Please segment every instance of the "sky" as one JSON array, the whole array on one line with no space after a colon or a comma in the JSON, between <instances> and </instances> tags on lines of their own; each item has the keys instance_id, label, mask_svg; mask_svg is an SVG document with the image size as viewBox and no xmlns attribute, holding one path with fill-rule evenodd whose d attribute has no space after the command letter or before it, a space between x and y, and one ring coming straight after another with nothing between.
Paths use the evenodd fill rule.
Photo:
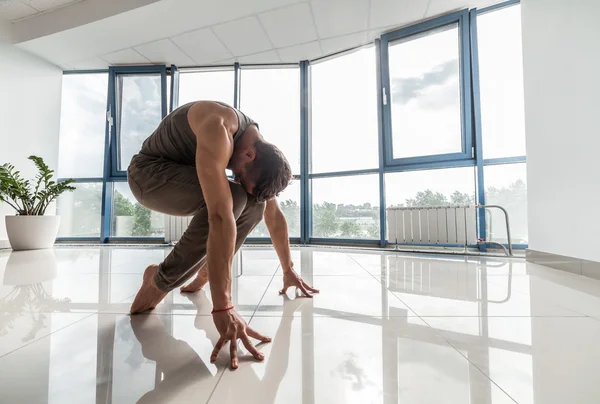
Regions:
<instances>
[{"instance_id":1,"label":"sky","mask_svg":"<svg viewBox=\"0 0 600 404\"><path fill-rule=\"evenodd\" d=\"M394 153L397 157L457 151L460 146L460 117L458 63L458 30L454 27L390 45L391 92ZM375 48L369 48L313 64L311 68L312 169L313 173L376 168L378 164L376 69ZM520 6L516 6L479 16L478 23L484 158L520 156L525 153L520 15ZM59 176L98 177L102 175L107 78L106 74L64 77L61 128ZM300 174L300 137L299 68L251 69L241 67L241 110L258 122L265 138L279 146L289 158L295 174ZM456 190L470 194L475 192L474 168L448 169L386 174L387 204L403 203L418 192L428 188L449 195ZM129 108L123 123L132 140L124 154L125 161L157 125L160 108L159 88L157 78L125 79L123 98ZM379 204L377 175L313 180L313 201L353 204ZM195 100L210 99L233 104L234 70L181 72L180 105ZM526 181L524 164L486 168L486 186L506 187L518 179ZM281 198L299 200L299 185L297 181ZM129 123L127 117L139 117Z\"/></svg>"}]
</instances>

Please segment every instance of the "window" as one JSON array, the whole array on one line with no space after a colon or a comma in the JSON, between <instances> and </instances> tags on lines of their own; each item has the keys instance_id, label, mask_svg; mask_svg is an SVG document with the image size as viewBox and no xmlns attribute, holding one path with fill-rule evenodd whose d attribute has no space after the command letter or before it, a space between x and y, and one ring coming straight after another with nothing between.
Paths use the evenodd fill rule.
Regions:
<instances>
[{"instance_id":1,"label":"window","mask_svg":"<svg viewBox=\"0 0 600 404\"><path fill-rule=\"evenodd\" d=\"M387 207L404 207L463 205L471 205L475 203L475 167L457 168L391 173L386 174L386 201Z\"/></svg>"},{"instance_id":2,"label":"window","mask_svg":"<svg viewBox=\"0 0 600 404\"><path fill-rule=\"evenodd\" d=\"M386 164L391 165L420 163L429 161L472 160L471 111L468 11L462 11L386 34L382 36L382 77L384 88L384 109Z\"/></svg>"},{"instance_id":3,"label":"window","mask_svg":"<svg viewBox=\"0 0 600 404\"><path fill-rule=\"evenodd\" d=\"M392 173L386 174L386 203L388 207L403 207L462 205L475 204L475 167L456 168Z\"/></svg>"},{"instance_id":4,"label":"window","mask_svg":"<svg viewBox=\"0 0 600 404\"><path fill-rule=\"evenodd\" d=\"M390 94L392 126L393 158L397 158L458 153L462 151L459 61L458 24L446 28L392 42L389 46L389 63L391 87Z\"/></svg>"},{"instance_id":5,"label":"window","mask_svg":"<svg viewBox=\"0 0 600 404\"><path fill-rule=\"evenodd\" d=\"M496 11L477 16L477 24L479 59L481 112L483 144L483 155L485 159L518 156L525 156L525 134L521 26L520 6L516 5Z\"/></svg>"},{"instance_id":6,"label":"window","mask_svg":"<svg viewBox=\"0 0 600 404\"><path fill-rule=\"evenodd\" d=\"M315 64L311 66L311 78L312 110L311 114L312 128L312 146L311 164L313 173L334 172L374 168L378 166L378 139L376 65L375 49L371 47L353 53Z\"/></svg>"},{"instance_id":7,"label":"window","mask_svg":"<svg viewBox=\"0 0 600 404\"><path fill-rule=\"evenodd\" d=\"M278 146L289 161L294 174L300 174L300 99L299 68L272 68L270 69L242 69L241 77L240 109L259 124L261 132L266 140Z\"/></svg>"},{"instance_id":8,"label":"window","mask_svg":"<svg viewBox=\"0 0 600 404\"><path fill-rule=\"evenodd\" d=\"M75 183L76 191L65 193L58 198L57 203L57 213L61 218L59 233L59 237L100 237L101 225L102 199L102 181L95 183Z\"/></svg>"},{"instance_id":9,"label":"window","mask_svg":"<svg viewBox=\"0 0 600 404\"><path fill-rule=\"evenodd\" d=\"M102 177L104 164L104 149L106 129L106 110L108 79L108 74L104 73L90 74L64 75L63 80L60 129L58 176L62 178L71 177L87 178Z\"/></svg>"},{"instance_id":10,"label":"window","mask_svg":"<svg viewBox=\"0 0 600 404\"><path fill-rule=\"evenodd\" d=\"M180 70L180 77L179 100L179 106L195 101L203 100L220 101L232 106L234 105L234 70L208 70L196 71Z\"/></svg>"},{"instance_id":11,"label":"window","mask_svg":"<svg viewBox=\"0 0 600 404\"><path fill-rule=\"evenodd\" d=\"M379 207L379 180L378 175L361 175L357 176L316 179L312 179L312 237L319 238L332 238L365 239L375 240L380 238Z\"/></svg>"},{"instance_id":12,"label":"window","mask_svg":"<svg viewBox=\"0 0 600 404\"><path fill-rule=\"evenodd\" d=\"M509 213L512 244L528 244L527 211L527 189L526 164L520 164L514 164L487 166L484 168L485 188L485 205L499 205L505 208ZM507 243L506 227L503 213L496 209L491 209L486 212L486 226L487 240L496 242Z\"/></svg>"},{"instance_id":13,"label":"window","mask_svg":"<svg viewBox=\"0 0 600 404\"><path fill-rule=\"evenodd\" d=\"M164 215L150 210L139 204L134 197L129 188L128 183L124 182L113 183L113 195L112 218L111 236L118 237L164 237L164 232L165 220Z\"/></svg>"},{"instance_id":14,"label":"window","mask_svg":"<svg viewBox=\"0 0 600 404\"><path fill-rule=\"evenodd\" d=\"M153 133L162 119L163 115L162 78L160 73L151 73L147 74L117 74L117 109L118 113L117 120L117 136L119 148L117 171L125 171L133 156L138 153L144 140Z\"/></svg>"},{"instance_id":15,"label":"window","mask_svg":"<svg viewBox=\"0 0 600 404\"><path fill-rule=\"evenodd\" d=\"M285 215L288 226L289 237L300 237L300 184L299 180L294 180L280 195L278 198L279 205ZM263 219L257 226L249 236L250 237L270 237Z\"/></svg>"}]
</instances>

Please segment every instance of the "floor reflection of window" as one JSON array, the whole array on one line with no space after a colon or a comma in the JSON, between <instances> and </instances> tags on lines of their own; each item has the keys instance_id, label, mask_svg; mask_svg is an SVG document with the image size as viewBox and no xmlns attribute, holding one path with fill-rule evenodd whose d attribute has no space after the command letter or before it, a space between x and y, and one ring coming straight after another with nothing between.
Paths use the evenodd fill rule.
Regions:
<instances>
[{"instance_id":1,"label":"floor reflection of window","mask_svg":"<svg viewBox=\"0 0 600 404\"><path fill-rule=\"evenodd\" d=\"M116 320L116 324L114 336L112 371L112 395L113 403L124 402L134 402L141 398L146 392L151 391L155 387L156 363L144 356L141 345L133 333L129 316L124 316Z\"/></svg>"},{"instance_id":2,"label":"floor reflection of window","mask_svg":"<svg viewBox=\"0 0 600 404\"><path fill-rule=\"evenodd\" d=\"M81 403L96 403L97 352L98 332L98 321L96 316L91 316L62 332L54 333L48 339L49 345L44 348L49 350L49 366L39 362L31 363L35 369L47 370L48 390L48 404ZM41 379L36 380L29 374L27 380L30 386L40 387L45 384L45 380Z\"/></svg>"},{"instance_id":3,"label":"floor reflection of window","mask_svg":"<svg viewBox=\"0 0 600 404\"><path fill-rule=\"evenodd\" d=\"M461 403L468 403L470 395L469 363L452 347L444 342L440 345L416 340L399 338L397 342L398 390L398 402L446 403L452 397L452 402ZM435 388L428 382L435 379Z\"/></svg>"},{"instance_id":4,"label":"floor reflection of window","mask_svg":"<svg viewBox=\"0 0 600 404\"><path fill-rule=\"evenodd\" d=\"M382 393L383 389L382 380L382 351L381 336L382 330L380 325L367 324L360 321L335 319L329 318L322 322L315 318L314 338L315 342L315 396L320 398L324 402L331 402L351 404L360 404L383 401ZM344 337L331 339L334 334Z\"/></svg>"}]
</instances>

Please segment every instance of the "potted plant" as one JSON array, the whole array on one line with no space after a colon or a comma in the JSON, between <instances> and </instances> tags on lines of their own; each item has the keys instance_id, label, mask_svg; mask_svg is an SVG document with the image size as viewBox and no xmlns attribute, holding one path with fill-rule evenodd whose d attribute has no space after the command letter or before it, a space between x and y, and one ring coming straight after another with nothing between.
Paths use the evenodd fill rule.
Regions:
<instances>
[{"instance_id":1,"label":"potted plant","mask_svg":"<svg viewBox=\"0 0 600 404\"><path fill-rule=\"evenodd\" d=\"M20 172L15 170L14 166L8 163L0 166L0 202L5 202L16 211L16 216L6 216L5 220L8 237L13 250L24 250L50 248L54 244L60 224L60 216L44 216L46 210L51 202L64 192L76 190L71 184L75 181L72 178L58 183L52 180L54 171L49 168L41 157L30 155L29 160L33 161L39 171L36 177L34 188L29 181L22 178Z\"/></svg>"}]
</instances>

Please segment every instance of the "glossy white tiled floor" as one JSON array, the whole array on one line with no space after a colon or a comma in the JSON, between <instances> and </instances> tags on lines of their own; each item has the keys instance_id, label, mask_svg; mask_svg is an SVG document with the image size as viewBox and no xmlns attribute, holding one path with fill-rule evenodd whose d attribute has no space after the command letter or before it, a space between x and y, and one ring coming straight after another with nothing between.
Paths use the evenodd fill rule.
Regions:
<instances>
[{"instance_id":1,"label":"glossy white tiled floor","mask_svg":"<svg viewBox=\"0 0 600 404\"><path fill-rule=\"evenodd\" d=\"M273 343L260 346L267 358L260 364L246 357L237 372L226 369L228 355L225 349L216 365L208 361L217 336L210 314L211 306L208 290L184 297L176 290L151 314L131 317L126 314L147 263L159 262L169 250L157 248L62 248L45 251L0 254L0 403L273 403L297 404L318 403L471 403L480 404L519 403L600 403L600 282L518 260L415 255L349 250L302 248L293 250L295 265L305 280L323 291L312 300L278 295L282 276L273 250L249 248L236 260L233 290L236 306L256 330L274 337Z\"/></svg>"}]
</instances>

